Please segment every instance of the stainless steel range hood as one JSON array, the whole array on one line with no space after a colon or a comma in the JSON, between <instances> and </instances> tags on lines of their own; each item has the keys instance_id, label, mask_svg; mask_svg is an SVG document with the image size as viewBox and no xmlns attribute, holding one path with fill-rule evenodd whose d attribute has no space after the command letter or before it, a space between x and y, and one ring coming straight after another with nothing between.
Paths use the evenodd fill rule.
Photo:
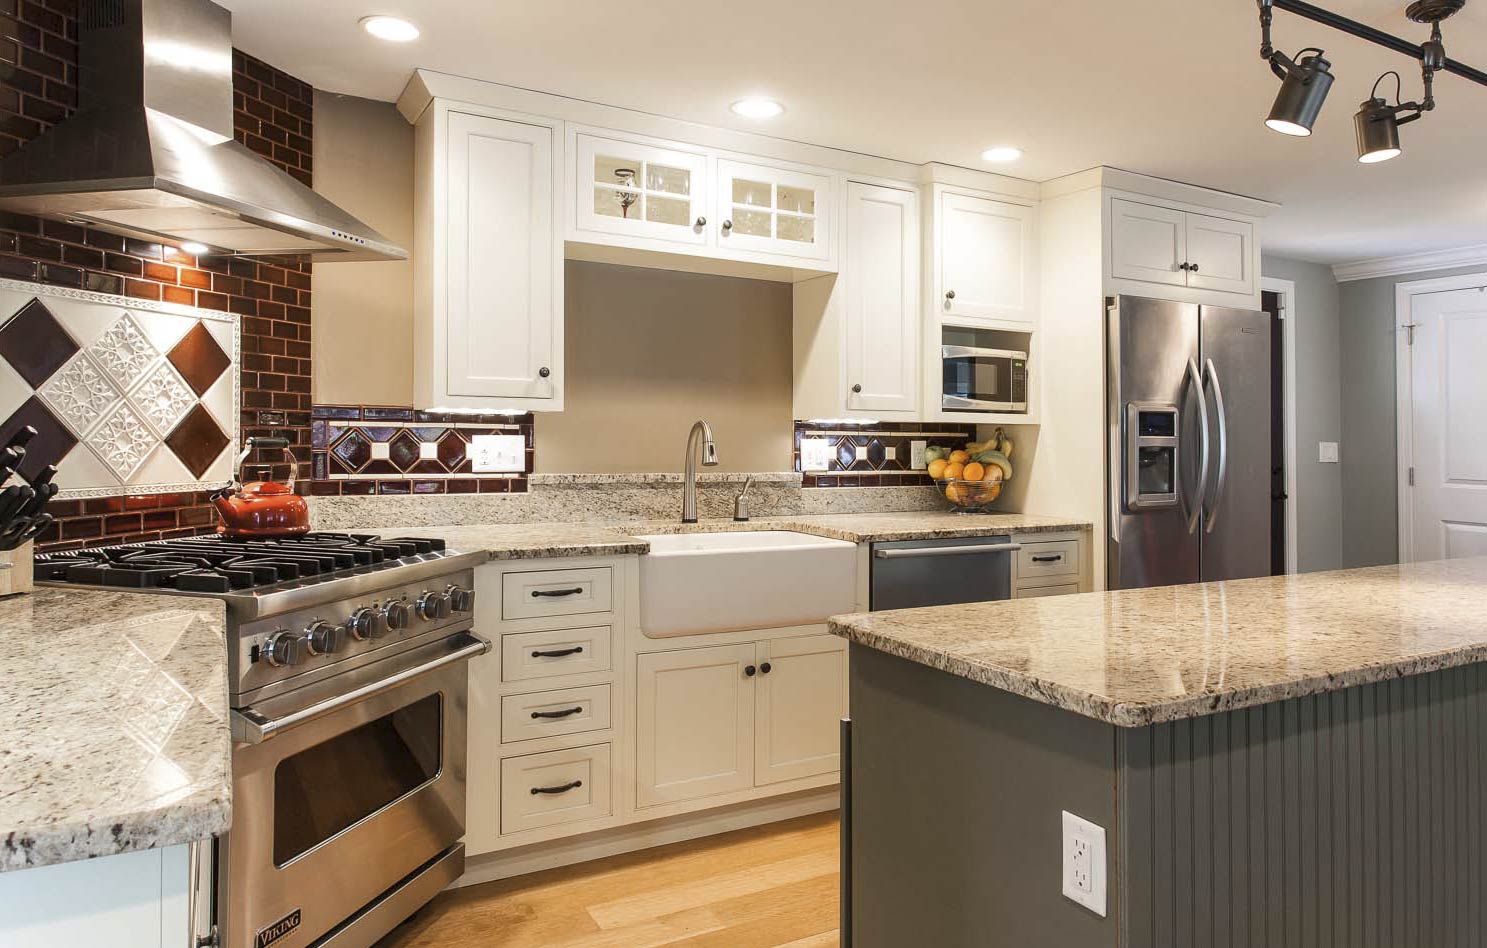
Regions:
<instances>
[{"instance_id":1,"label":"stainless steel range hood","mask_svg":"<svg viewBox=\"0 0 1487 948\"><path fill-rule=\"evenodd\" d=\"M112 232L177 245L187 242L202 243L214 251L248 254L336 254L339 259L406 259L408 252L233 139L231 13L208 0L83 0L79 6L79 111L0 162L0 209L84 223Z\"/></svg>"}]
</instances>

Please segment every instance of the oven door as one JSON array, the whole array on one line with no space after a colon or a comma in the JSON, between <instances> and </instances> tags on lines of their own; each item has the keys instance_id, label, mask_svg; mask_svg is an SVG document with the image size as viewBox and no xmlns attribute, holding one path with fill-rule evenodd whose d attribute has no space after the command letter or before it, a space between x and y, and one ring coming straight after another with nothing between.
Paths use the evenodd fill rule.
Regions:
<instances>
[{"instance_id":1,"label":"oven door","mask_svg":"<svg viewBox=\"0 0 1487 948\"><path fill-rule=\"evenodd\" d=\"M1025 352L964 346L942 346L943 377L942 408L952 410L1027 412L1027 357Z\"/></svg>"},{"instance_id":2,"label":"oven door","mask_svg":"<svg viewBox=\"0 0 1487 948\"><path fill-rule=\"evenodd\" d=\"M360 913L385 916L374 903L393 900L423 868L437 863L464 835L466 797L467 661L490 647L476 636L462 633L233 712L233 822L222 842L218 895L224 948L304 948Z\"/></svg>"}]
</instances>

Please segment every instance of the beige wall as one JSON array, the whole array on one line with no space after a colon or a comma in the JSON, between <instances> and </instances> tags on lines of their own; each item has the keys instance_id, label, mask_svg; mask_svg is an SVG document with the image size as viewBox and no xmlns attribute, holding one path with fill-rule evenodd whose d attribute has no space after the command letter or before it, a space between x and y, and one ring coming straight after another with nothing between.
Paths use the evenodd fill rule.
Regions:
<instances>
[{"instance_id":1,"label":"beige wall","mask_svg":"<svg viewBox=\"0 0 1487 948\"><path fill-rule=\"evenodd\" d=\"M339 262L319 260L314 265L312 303L314 400L320 404L410 405L412 401L412 265L408 262ZM314 174L316 190L397 243L411 249L413 210L413 130L392 104L317 91L314 106Z\"/></svg>"},{"instance_id":2,"label":"beige wall","mask_svg":"<svg viewBox=\"0 0 1487 948\"><path fill-rule=\"evenodd\" d=\"M721 463L714 471L778 471L790 469L792 441L792 298L789 284L570 261L565 266L566 373L565 412L536 416L538 472L680 472L687 433L695 419L707 419L714 431Z\"/></svg>"}]
</instances>

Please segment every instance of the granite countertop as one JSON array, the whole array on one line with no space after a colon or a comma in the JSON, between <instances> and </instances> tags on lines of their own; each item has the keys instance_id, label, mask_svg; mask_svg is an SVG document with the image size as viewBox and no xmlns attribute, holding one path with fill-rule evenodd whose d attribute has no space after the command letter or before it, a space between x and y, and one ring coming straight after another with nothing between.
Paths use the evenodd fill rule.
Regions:
<instances>
[{"instance_id":1,"label":"granite countertop","mask_svg":"<svg viewBox=\"0 0 1487 948\"><path fill-rule=\"evenodd\" d=\"M858 543L918 539L971 537L1010 533L1089 531L1089 522L1061 518L1014 514L961 515L939 511L864 514L839 514L790 517L763 517L740 523L729 520L704 520L696 524L683 524L675 520L635 521L608 523L566 522L450 526L420 526L402 527L379 531L389 536L412 535L443 539L452 548L467 552L485 551L494 560L637 554L649 553L649 544L637 537L658 534L783 530Z\"/></svg>"},{"instance_id":2,"label":"granite countertop","mask_svg":"<svg viewBox=\"0 0 1487 948\"><path fill-rule=\"evenodd\" d=\"M0 695L0 872L201 840L225 831L229 824L231 791L224 606L219 600L102 591L43 589L0 601L0 654L4 655L4 683Z\"/></svg>"},{"instance_id":3,"label":"granite countertop","mask_svg":"<svg viewBox=\"0 0 1487 948\"><path fill-rule=\"evenodd\" d=\"M1268 578L833 617L830 630L855 643L1114 725L1135 727L1200 716L1447 668L1487 661L1487 557Z\"/></svg>"}]
</instances>

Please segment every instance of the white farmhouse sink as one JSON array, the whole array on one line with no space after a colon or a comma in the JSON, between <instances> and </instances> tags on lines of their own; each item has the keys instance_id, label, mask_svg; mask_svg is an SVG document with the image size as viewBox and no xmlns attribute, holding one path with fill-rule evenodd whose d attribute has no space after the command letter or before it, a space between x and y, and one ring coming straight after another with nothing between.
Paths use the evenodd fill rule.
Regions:
<instances>
[{"instance_id":1,"label":"white farmhouse sink","mask_svg":"<svg viewBox=\"0 0 1487 948\"><path fill-rule=\"evenodd\" d=\"M651 553L640 557L640 625L645 637L660 638L731 631L766 629L821 623L830 615L855 611L856 571L856 544L784 531L745 531L640 536L651 545Z\"/></svg>"}]
</instances>

